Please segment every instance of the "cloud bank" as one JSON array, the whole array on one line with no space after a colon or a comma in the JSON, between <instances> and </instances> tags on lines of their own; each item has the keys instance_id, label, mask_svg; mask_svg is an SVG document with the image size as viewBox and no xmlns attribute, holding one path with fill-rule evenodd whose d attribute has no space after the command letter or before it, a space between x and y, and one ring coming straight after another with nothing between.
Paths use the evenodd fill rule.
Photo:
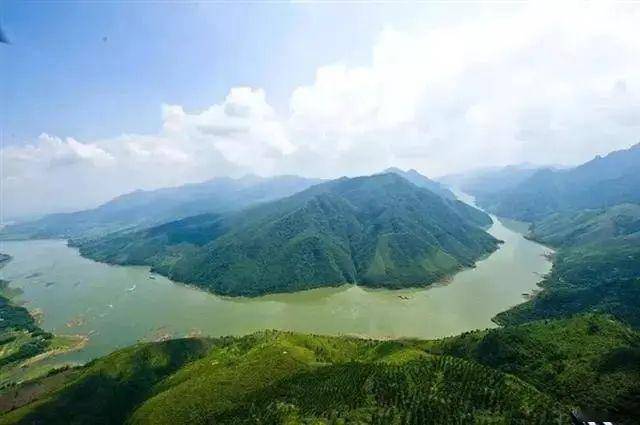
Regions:
<instances>
[{"instance_id":1,"label":"cloud bank","mask_svg":"<svg viewBox=\"0 0 640 425\"><path fill-rule=\"evenodd\" d=\"M417 169L430 177L485 166L527 161L537 163L578 163L600 153L627 147L640 139L640 23L640 7L631 5L535 3L506 16L469 21L442 27L430 27L419 33L407 33L397 29L383 30L373 47L371 63L353 68L340 62L318 68L313 84L296 88L290 95L289 112L276 114L262 88L232 87L224 100L200 112L189 112L179 105L162 105L162 126L156 134L125 134L106 140L81 141L44 134L29 144L3 148L2 197L5 217L89 207L126 191L180 184L224 175L296 173L309 176L330 177L371 173L392 165Z\"/></svg>"}]
</instances>

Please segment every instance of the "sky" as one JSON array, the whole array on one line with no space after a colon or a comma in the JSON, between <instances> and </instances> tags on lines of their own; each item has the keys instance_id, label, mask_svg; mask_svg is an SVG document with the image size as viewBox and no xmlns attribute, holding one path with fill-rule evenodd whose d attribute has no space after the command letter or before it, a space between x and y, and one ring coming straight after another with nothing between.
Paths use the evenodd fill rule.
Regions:
<instances>
[{"instance_id":1,"label":"sky","mask_svg":"<svg viewBox=\"0 0 640 425\"><path fill-rule=\"evenodd\" d=\"M294 174L325 178L370 174L391 166L415 169L432 178L482 167L526 162L542 164L577 164L609 151L630 147L640 139L640 4L601 2L425 2L421 3L303 2L49 2L0 0L0 23L11 44L0 44L1 211L3 220L92 207L128 191L177 185L222 176Z\"/></svg>"}]
</instances>

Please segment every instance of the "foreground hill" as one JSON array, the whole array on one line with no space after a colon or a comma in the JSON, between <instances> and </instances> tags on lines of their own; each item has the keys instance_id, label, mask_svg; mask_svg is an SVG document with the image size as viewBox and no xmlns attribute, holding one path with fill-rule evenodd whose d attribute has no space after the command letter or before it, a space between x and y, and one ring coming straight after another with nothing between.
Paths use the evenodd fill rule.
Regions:
<instances>
[{"instance_id":1,"label":"foreground hill","mask_svg":"<svg viewBox=\"0 0 640 425\"><path fill-rule=\"evenodd\" d=\"M580 210L607 207L622 203L640 203L640 143L628 149L614 152L604 157L598 157L576 168L565 170L544 169L538 171L515 186L501 191L489 193L476 192L478 204L497 215L527 221L536 221L556 212L571 212Z\"/></svg>"},{"instance_id":2,"label":"foreground hill","mask_svg":"<svg viewBox=\"0 0 640 425\"><path fill-rule=\"evenodd\" d=\"M110 354L68 374L63 387L57 382L37 400L0 418L0 423L78 424L83 423L128 424L283 423L289 424L308 423L326 424L343 423L384 424L426 423L447 425L458 423L507 424L566 424L571 407L591 408L607 417L631 424L640 411L636 403L640 374L637 365L640 336L619 323L602 316L581 316L567 320L470 333L437 341L402 340L378 341L341 337L328 337L269 331L238 338L186 339L136 345ZM37 381L43 389L55 375Z\"/></svg>"},{"instance_id":3,"label":"foreground hill","mask_svg":"<svg viewBox=\"0 0 640 425\"><path fill-rule=\"evenodd\" d=\"M538 321L516 326L467 333L455 337L426 342L423 347L431 353L451 355L480 363L484 365L516 376L564 403L580 407L585 412L592 412L594 419L613 421L617 423L634 423L640 414L640 333L604 315L585 314L565 320Z\"/></svg>"},{"instance_id":4,"label":"foreground hill","mask_svg":"<svg viewBox=\"0 0 640 425\"><path fill-rule=\"evenodd\" d=\"M532 225L531 238L558 248L551 273L541 283L543 291L530 301L498 316L499 322L510 324L545 318L565 317L576 313L594 311L608 313L636 327L640 327L640 245L640 206L635 204L622 204L607 209L587 210L571 213L555 214Z\"/></svg>"},{"instance_id":5,"label":"foreground hill","mask_svg":"<svg viewBox=\"0 0 640 425\"><path fill-rule=\"evenodd\" d=\"M236 295L257 295L274 292L293 291L329 285L356 283L373 287L400 287L426 285L473 265L475 261L496 249L499 242L480 227L491 224L490 216L459 201L448 200L416 186L396 174L381 174L368 177L344 178L318 185L287 198L257 206L241 212L224 215L207 214L136 232L122 233L79 243L80 252L87 257L101 261L120 264L145 264L175 280L195 284L221 294Z\"/></svg>"},{"instance_id":6,"label":"foreground hill","mask_svg":"<svg viewBox=\"0 0 640 425\"><path fill-rule=\"evenodd\" d=\"M70 213L51 214L35 221L7 226L0 231L0 238L8 239L41 238L70 238L99 235L118 230L140 226L149 226L186 217L209 212L221 212L237 210L259 202L264 202L284 197L300 191L320 182L316 179L308 179L296 176L279 176L268 178L253 176L246 176L239 179L225 178L216 178L205 182L149 191L140 190L120 196L96 208Z\"/></svg>"}]
</instances>

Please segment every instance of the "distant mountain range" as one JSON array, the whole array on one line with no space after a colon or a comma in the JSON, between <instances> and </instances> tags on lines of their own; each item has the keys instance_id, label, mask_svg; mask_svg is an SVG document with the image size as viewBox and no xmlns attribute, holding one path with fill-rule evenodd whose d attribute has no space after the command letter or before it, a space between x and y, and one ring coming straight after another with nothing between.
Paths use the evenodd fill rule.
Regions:
<instances>
[{"instance_id":1,"label":"distant mountain range","mask_svg":"<svg viewBox=\"0 0 640 425\"><path fill-rule=\"evenodd\" d=\"M123 229L156 225L161 223L204 213L233 211L258 203L281 198L303 190L322 181L295 176L280 176L265 178L253 175L249 175L238 179L223 177L199 183L148 191L139 190L118 197L96 208L70 213L50 214L38 220L7 226L0 231L0 238L9 239L52 238L74 238L84 236L96 236Z\"/></svg>"},{"instance_id":2,"label":"distant mountain range","mask_svg":"<svg viewBox=\"0 0 640 425\"><path fill-rule=\"evenodd\" d=\"M510 165L502 167L498 167L484 168L467 173L447 175L438 180L445 186L457 188L466 193L474 196L480 198L511 189L530 177L541 169L549 168L526 163L524 164Z\"/></svg>"},{"instance_id":3,"label":"distant mountain range","mask_svg":"<svg viewBox=\"0 0 640 425\"><path fill-rule=\"evenodd\" d=\"M608 207L622 203L640 203L640 143L628 149L613 152L604 157L599 156L592 160L575 168L559 170L558 169L518 170L514 177L498 179L508 187L500 187L489 190L477 181L467 184L466 189L475 196L479 205L497 215L527 221L534 221L542 219L553 213L577 211L581 209Z\"/></svg>"},{"instance_id":4,"label":"distant mountain range","mask_svg":"<svg viewBox=\"0 0 640 425\"><path fill-rule=\"evenodd\" d=\"M347 283L354 283L374 287L400 287L426 285L473 265L476 260L496 249L499 242L481 228L491 224L490 216L459 201L443 197L416 185L395 173L386 173L367 177L343 178L316 185L289 197L255 206L241 211L222 214L204 214L133 232L120 232L92 240L75 241L83 255L101 261L120 264L145 264L175 280L195 284L221 294L236 295L259 295L264 293L290 291Z\"/></svg>"}]
</instances>

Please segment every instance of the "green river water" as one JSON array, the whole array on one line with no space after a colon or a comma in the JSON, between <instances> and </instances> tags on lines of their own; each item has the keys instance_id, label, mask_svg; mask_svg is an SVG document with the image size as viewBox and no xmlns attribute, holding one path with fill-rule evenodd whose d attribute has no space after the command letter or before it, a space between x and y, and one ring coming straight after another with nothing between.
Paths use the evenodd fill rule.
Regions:
<instances>
[{"instance_id":1,"label":"green river water","mask_svg":"<svg viewBox=\"0 0 640 425\"><path fill-rule=\"evenodd\" d=\"M495 326L490 320L495 314L524 301L525 295L535 289L541 275L549 272L551 264L544 256L548 249L522 237L525 224L495 219L489 232L505 242L495 253L477 263L477 267L459 272L449 283L428 288L400 290L371 290L355 286L346 286L251 298L222 297L174 282L158 275L151 275L147 267L115 266L95 262L82 257L62 240L0 241L0 252L9 253L13 258L0 273L13 286L24 290L20 298L31 311L42 313L42 328L55 333L89 335L89 341L84 349L55 357L54 362L83 362L138 341L198 334L215 336L244 334L267 328L336 335L345 334L378 337L409 337L432 338L447 336L475 329Z\"/></svg>"}]
</instances>

